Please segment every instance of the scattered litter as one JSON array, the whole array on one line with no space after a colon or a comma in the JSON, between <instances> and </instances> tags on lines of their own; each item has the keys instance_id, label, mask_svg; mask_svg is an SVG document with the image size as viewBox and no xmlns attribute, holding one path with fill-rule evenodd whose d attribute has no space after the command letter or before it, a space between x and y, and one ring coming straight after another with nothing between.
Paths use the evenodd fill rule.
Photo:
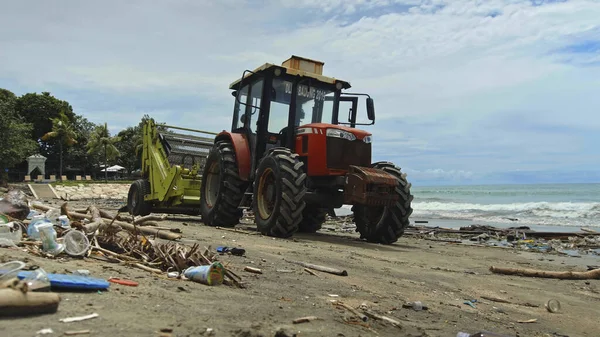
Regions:
<instances>
[{"instance_id":1,"label":"scattered litter","mask_svg":"<svg viewBox=\"0 0 600 337\"><path fill-rule=\"evenodd\" d=\"M312 269L324 272L341 276L348 276L348 274L346 270L341 270L334 268L327 267L309 263L298 261L285 260L288 261L286 262L297 264L303 266L303 267Z\"/></svg>"},{"instance_id":2,"label":"scattered litter","mask_svg":"<svg viewBox=\"0 0 600 337\"><path fill-rule=\"evenodd\" d=\"M360 312L356 309L340 301L333 301L332 303L336 305L340 306L350 311L351 312L364 322L368 321L368 317L364 314Z\"/></svg>"},{"instance_id":3,"label":"scattered litter","mask_svg":"<svg viewBox=\"0 0 600 337\"><path fill-rule=\"evenodd\" d=\"M317 274L313 271L307 268L304 268L303 270L308 273L314 276L320 277L317 275L319 274Z\"/></svg>"},{"instance_id":4,"label":"scattered litter","mask_svg":"<svg viewBox=\"0 0 600 337\"><path fill-rule=\"evenodd\" d=\"M134 281L127 280L116 278L109 278L108 281L113 283L127 286L131 286L135 287L139 285L139 283Z\"/></svg>"},{"instance_id":5,"label":"scattered litter","mask_svg":"<svg viewBox=\"0 0 600 337\"><path fill-rule=\"evenodd\" d=\"M417 301L413 302L408 302L402 305L403 308L409 308L415 310L415 311L428 310L428 307L424 305L423 305L421 301Z\"/></svg>"},{"instance_id":6,"label":"scattered litter","mask_svg":"<svg viewBox=\"0 0 600 337\"><path fill-rule=\"evenodd\" d=\"M339 297L339 295L335 294L328 294L329 297Z\"/></svg>"},{"instance_id":7,"label":"scattered litter","mask_svg":"<svg viewBox=\"0 0 600 337\"><path fill-rule=\"evenodd\" d=\"M72 317L61 319L58 321L65 323L75 322L80 321L91 319L99 317L99 314L95 313L92 314L84 316Z\"/></svg>"},{"instance_id":8,"label":"scattered litter","mask_svg":"<svg viewBox=\"0 0 600 337\"><path fill-rule=\"evenodd\" d=\"M64 334L68 336L75 335L91 334L89 333L92 331L88 330L79 330L77 331L66 331Z\"/></svg>"},{"instance_id":9,"label":"scattered litter","mask_svg":"<svg viewBox=\"0 0 600 337\"><path fill-rule=\"evenodd\" d=\"M301 317L293 320L293 324L296 324L309 322L314 320L318 320L319 318L315 316L307 316L305 317Z\"/></svg>"},{"instance_id":10,"label":"scattered litter","mask_svg":"<svg viewBox=\"0 0 600 337\"><path fill-rule=\"evenodd\" d=\"M546 310L552 313L556 313L561 310L561 305L559 301L555 299L550 299L545 305Z\"/></svg>"},{"instance_id":11,"label":"scattered litter","mask_svg":"<svg viewBox=\"0 0 600 337\"><path fill-rule=\"evenodd\" d=\"M224 268L220 262L215 262L210 265L204 265L195 267L191 267L185 270L183 273L185 277L196 282L202 283L208 285L221 285L224 280Z\"/></svg>"},{"instance_id":12,"label":"scattered litter","mask_svg":"<svg viewBox=\"0 0 600 337\"><path fill-rule=\"evenodd\" d=\"M521 323L533 323L537 322L537 319L530 319L528 320L519 320L516 322Z\"/></svg>"},{"instance_id":13,"label":"scattered litter","mask_svg":"<svg viewBox=\"0 0 600 337\"><path fill-rule=\"evenodd\" d=\"M52 334L55 332L50 328L44 328L46 329L42 329L36 332L36 335L41 335Z\"/></svg>"},{"instance_id":14,"label":"scattered litter","mask_svg":"<svg viewBox=\"0 0 600 337\"><path fill-rule=\"evenodd\" d=\"M243 256L245 253L245 249L237 248L233 248L221 246L220 246L218 247L217 248L217 252L220 253L224 254L225 253L229 253L232 255L239 256Z\"/></svg>"},{"instance_id":15,"label":"scattered litter","mask_svg":"<svg viewBox=\"0 0 600 337\"><path fill-rule=\"evenodd\" d=\"M477 308L475 304L474 303L474 302L468 300L462 303L470 306L471 306L471 307L476 309Z\"/></svg>"},{"instance_id":16,"label":"scattered litter","mask_svg":"<svg viewBox=\"0 0 600 337\"><path fill-rule=\"evenodd\" d=\"M246 266L244 269L245 271L258 274L262 274L263 273L262 270L257 268Z\"/></svg>"}]
</instances>

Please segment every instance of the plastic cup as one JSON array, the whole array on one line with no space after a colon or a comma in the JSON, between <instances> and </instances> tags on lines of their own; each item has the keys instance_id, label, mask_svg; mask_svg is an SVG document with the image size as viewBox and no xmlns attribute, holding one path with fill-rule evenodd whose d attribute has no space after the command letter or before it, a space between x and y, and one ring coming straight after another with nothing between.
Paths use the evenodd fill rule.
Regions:
<instances>
[{"instance_id":1,"label":"plastic cup","mask_svg":"<svg viewBox=\"0 0 600 337\"><path fill-rule=\"evenodd\" d=\"M65 246L65 252L72 256L82 256L87 252L90 247L90 243L88 239L85 234L77 230L72 230L67 233L63 238L63 242Z\"/></svg>"},{"instance_id":2,"label":"plastic cup","mask_svg":"<svg viewBox=\"0 0 600 337\"><path fill-rule=\"evenodd\" d=\"M548 311L554 313L560 311L561 307L560 303L558 300L552 299L548 301L545 306Z\"/></svg>"},{"instance_id":3,"label":"plastic cup","mask_svg":"<svg viewBox=\"0 0 600 337\"><path fill-rule=\"evenodd\" d=\"M210 265L199 266L195 267L190 267L184 271L184 276L189 279L194 281L208 285L219 285L223 283L224 275L224 269L221 263L215 262Z\"/></svg>"},{"instance_id":4,"label":"plastic cup","mask_svg":"<svg viewBox=\"0 0 600 337\"><path fill-rule=\"evenodd\" d=\"M11 279L17 277L18 273L21 269L25 267L26 263L19 261L12 261L2 264L0 264L0 281L3 281Z\"/></svg>"}]
</instances>

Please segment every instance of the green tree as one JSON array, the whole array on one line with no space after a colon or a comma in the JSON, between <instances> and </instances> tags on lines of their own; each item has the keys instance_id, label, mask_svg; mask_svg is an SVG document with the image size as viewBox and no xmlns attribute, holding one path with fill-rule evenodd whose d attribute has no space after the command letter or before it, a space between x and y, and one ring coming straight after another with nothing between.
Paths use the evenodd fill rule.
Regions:
<instances>
[{"instance_id":1,"label":"green tree","mask_svg":"<svg viewBox=\"0 0 600 337\"><path fill-rule=\"evenodd\" d=\"M24 161L26 157L34 153L37 145L37 143L28 137L33 127L31 124L27 123L16 113L15 108L16 96L11 92L4 89L0 89L0 130L2 130L2 134L0 137L0 169L2 170L0 174L0 183L5 184L8 177L5 169L11 168Z\"/></svg>"},{"instance_id":2,"label":"green tree","mask_svg":"<svg viewBox=\"0 0 600 337\"><path fill-rule=\"evenodd\" d=\"M85 175L93 171L94 164L100 162L100 156L98 153L88 154L88 150L87 145L92 133L97 125L80 115L76 115L73 123L73 127L77 135L78 142L67 150L65 160L65 164L68 168L80 171L84 175Z\"/></svg>"},{"instance_id":3,"label":"green tree","mask_svg":"<svg viewBox=\"0 0 600 337\"><path fill-rule=\"evenodd\" d=\"M48 132L41 137L41 140L46 141L54 139L58 143L59 147L60 156L59 167L59 177L62 177L63 167L63 145L66 145L68 147L72 146L77 143L76 139L77 135L71 122L63 111L60 111L58 118L51 118L52 124L52 130Z\"/></svg>"},{"instance_id":4,"label":"green tree","mask_svg":"<svg viewBox=\"0 0 600 337\"><path fill-rule=\"evenodd\" d=\"M35 140L39 140L45 133L52 131L52 119L60 116L61 112L64 113L70 122L74 122L75 115L71 106L68 102L57 99L48 92L42 92L41 94L33 93L26 94L18 98L16 102L15 108L18 114L26 120L33 124L32 137Z\"/></svg>"},{"instance_id":5,"label":"green tree","mask_svg":"<svg viewBox=\"0 0 600 337\"><path fill-rule=\"evenodd\" d=\"M112 160L118 157L120 153L119 152L115 145L119 140L119 136L111 137L111 136L106 123L103 125L97 126L92 133L89 141L87 145L88 149L88 154L99 153L103 153L104 159L105 178L105 182L107 181L107 177L108 159Z\"/></svg>"},{"instance_id":6,"label":"green tree","mask_svg":"<svg viewBox=\"0 0 600 337\"><path fill-rule=\"evenodd\" d=\"M11 103L14 110L14 105L16 102L17 98L15 94L9 90L0 88L0 102L4 102Z\"/></svg>"},{"instance_id":7,"label":"green tree","mask_svg":"<svg viewBox=\"0 0 600 337\"><path fill-rule=\"evenodd\" d=\"M118 164L126 168L129 175L139 165L140 161L139 152L141 151L142 137L141 129L138 125L133 127L129 127L123 130L118 133L119 141L116 145L120 152L120 156L118 160Z\"/></svg>"},{"instance_id":8,"label":"green tree","mask_svg":"<svg viewBox=\"0 0 600 337\"><path fill-rule=\"evenodd\" d=\"M35 93L27 93L17 98L15 106L15 110L24 120L34 125L30 133L32 139L38 142L39 146L39 153L47 157L46 166L46 171L58 173L60 164L59 162L60 150L58 144L51 142L45 142L40 139L47 133L52 131L52 118L59 118L61 111L65 114L70 122L74 122L75 116L73 109L68 102L58 99L47 92L42 92L41 94Z\"/></svg>"}]
</instances>

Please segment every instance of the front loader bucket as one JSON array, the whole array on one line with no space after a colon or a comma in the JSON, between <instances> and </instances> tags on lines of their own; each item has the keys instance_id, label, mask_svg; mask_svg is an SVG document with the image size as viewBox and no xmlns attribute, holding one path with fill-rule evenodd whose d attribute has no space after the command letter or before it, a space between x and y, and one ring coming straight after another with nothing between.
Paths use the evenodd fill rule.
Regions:
<instances>
[{"instance_id":1,"label":"front loader bucket","mask_svg":"<svg viewBox=\"0 0 600 337\"><path fill-rule=\"evenodd\" d=\"M399 197L397 193L395 193L395 189L399 184L396 177L380 169L364 167L360 167L351 165L347 174L344 192L344 204L360 204L372 206L390 206L396 203Z\"/></svg>"}]
</instances>

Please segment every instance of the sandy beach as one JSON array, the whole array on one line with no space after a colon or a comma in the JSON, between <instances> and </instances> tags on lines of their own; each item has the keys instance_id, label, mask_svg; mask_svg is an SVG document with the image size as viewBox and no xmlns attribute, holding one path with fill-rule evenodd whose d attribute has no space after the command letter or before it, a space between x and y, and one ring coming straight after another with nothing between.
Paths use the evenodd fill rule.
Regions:
<instances>
[{"instance_id":1,"label":"sandy beach","mask_svg":"<svg viewBox=\"0 0 600 337\"><path fill-rule=\"evenodd\" d=\"M34 336L40 329L51 328L57 337L67 331L90 330L90 336L371 336L455 336L459 331L471 333L486 330L510 336L599 336L600 280L561 280L499 275L489 272L490 266L542 269L556 271L586 271L586 265L597 265L599 259L585 256L580 258L500 248L469 246L406 236L390 246L365 243L358 240L358 234L322 231L311 235L296 234L293 239L277 239L250 232L232 232L204 226L196 217L178 216L173 220L161 222L162 226L182 229L184 243L196 243L214 250L218 246L240 247L246 250L245 256L220 255L219 260L243 278L247 288L241 289L225 285L209 286L189 281L173 279L131 267L90 259L76 259L63 255L57 260L34 256L21 249L0 248L1 261L20 260L54 273L67 273L79 269L88 269L92 276L106 279L114 277L136 281L140 286L134 287L112 284L107 292L60 292L62 300L57 313L31 317L4 319L0 327L0 336ZM359 321L349 310L333 305L331 300L338 300L354 308L362 306L400 322L401 328L380 320ZM314 276L286 260L304 261L346 270L348 277L319 272ZM58 319L99 313L98 319L63 324ZM551 298L559 301L562 309L557 313L548 312L543 306ZM428 310L416 311L402 306L411 301L421 301ZM317 316L317 320L293 325L292 320L304 316ZM261 269L262 275L243 271L245 265ZM253 225L241 224L239 228L253 230ZM72 202L71 207L88 205L84 202ZM492 301L483 297L502 299L509 303Z\"/></svg>"}]
</instances>

